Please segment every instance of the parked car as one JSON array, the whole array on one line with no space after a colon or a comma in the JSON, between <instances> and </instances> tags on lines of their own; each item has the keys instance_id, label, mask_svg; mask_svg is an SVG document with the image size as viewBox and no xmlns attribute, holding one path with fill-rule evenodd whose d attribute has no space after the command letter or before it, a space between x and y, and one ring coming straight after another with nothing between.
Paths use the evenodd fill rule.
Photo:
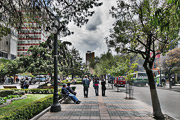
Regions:
<instances>
[{"instance_id":1,"label":"parked car","mask_svg":"<svg viewBox=\"0 0 180 120\"><path fill-rule=\"evenodd\" d=\"M44 77L36 77L35 79L37 80L35 81L46 82L46 78Z\"/></svg>"},{"instance_id":2,"label":"parked car","mask_svg":"<svg viewBox=\"0 0 180 120\"><path fill-rule=\"evenodd\" d=\"M29 81L30 84L36 84L34 83L38 82L35 78L31 78Z\"/></svg>"},{"instance_id":3,"label":"parked car","mask_svg":"<svg viewBox=\"0 0 180 120\"><path fill-rule=\"evenodd\" d=\"M125 78L122 76L118 76L120 77L116 77L114 81L114 86L118 87L122 87L120 86L125 87L126 83Z\"/></svg>"}]
</instances>

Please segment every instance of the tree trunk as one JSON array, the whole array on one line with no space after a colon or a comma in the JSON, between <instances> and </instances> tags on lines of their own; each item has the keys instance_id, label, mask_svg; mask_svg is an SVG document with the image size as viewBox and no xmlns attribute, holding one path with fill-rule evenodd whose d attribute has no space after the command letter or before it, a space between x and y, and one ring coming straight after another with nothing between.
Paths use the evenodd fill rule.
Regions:
<instances>
[{"instance_id":1,"label":"tree trunk","mask_svg":"<svg viewBox=\"0 0 180 120\"><path fill-rule=\"evenodd\" d=\"M74 73L72 73L72 81L74 78Z\"/></svg>"},{"instance_id":2,"label":"tree trunk","mask_svg":"<svg viewBox=\"0 0 180 120\"><path fill-rule=\"evenodd\" d=\"M153 114L156 119L160 120L164 120L164 115L162 113L159 100L157 93L154 79L152 70L146 70L146 72L148 76L149 83L151 95L152 104L153 110Z\"/></svg>"},{"instance_id":3,"label":"tree trunk","mask_svg":"<svg viewBox=\"0 0 180 120\"><path fill-rule=\"evenodd\" d=\"M169 87L171 90L172 86L171 77L170 71L168 71L168 75L169 83Z\"/></svg>"}]
</instances>

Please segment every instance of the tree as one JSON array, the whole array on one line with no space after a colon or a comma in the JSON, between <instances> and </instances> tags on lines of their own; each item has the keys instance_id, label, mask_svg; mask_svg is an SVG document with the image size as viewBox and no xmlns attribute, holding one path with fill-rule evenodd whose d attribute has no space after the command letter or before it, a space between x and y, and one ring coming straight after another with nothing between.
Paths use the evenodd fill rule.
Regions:
<instances>
[{"instance_id":1,"label":"tree","mask_svg":"<svg viewBox=\"0 0 180 120\"><path fill-rule=\"evenodd\" d=\"M18 61L16 60L10 60L4 59L0 59L0 78L3 79L6 75L9 76L14 76L16 74L20 72L21 71L17 68L19 68L18 63Z\"/></svg>"},{"instance_id":2,"label":"tree","mask_svg":"<svg viewBox=\"0 0 180 120\"><path fill-rule=\"evenodd\" d=\"M96 75L98 75L99 76L108 74L108 70L110 69L113 64L114 66L114 60L113 56L109 50L107 53L103 54L101 54L101 58L100 56L99 60L97 60L97 62L95 66L95 70L94 70Z\"/></svg>"},{"instance_id":3,"label":"tree","mask_svg":"<svg viewBox=\"0 0 180 120\"><path fill-rule=\"evenodd\" d=\"M169 88L172 88L172 83L170 82L173 82L169 79L171 79L171 75L177 71L179 71L180 63L180 48L176 48L172 50L171 50L168 52L166 57L162 63L162 66L166 73L167 71L168 75L169 83Z\"/></svg>"},{"instance_id":4,"label":"tree","mask_svg":"<svg viewBox=\"0 0 180 120\"><path fill-rule=\"evenodd\" d=\"M4 19L0 19L0 22L7 26L13 27L18 29L19 30L20 30L22 26L29 26L29 25L23 23L27 22L25 23L31 22L35 22L44 27L45 28L49 25L50 28L55 19L58 20L59 26L60 26L57 31L61 31L64 36L71 34L72 33L68 30L67 26L70 22L74 22L77 26L81 26L88 22L88 16L92 16L94 12L91 8L102 5L103 4L97 1L99 0L88 0L90 1L82 0L24 0L1 0L0 3L0 12Z\"/></svg>"},{"instance_id":5,"label":"tree","mask_svg":"<svg viewBox=\"0 0 180 120\"><path fill-rule=\"evenodd\" d=\"M164 119L161 109L160 104L158 97L154 80L152 68L156 55L164 52L169 49L170 45L172 47L177 43L179 30L178 25L176 21L177 19L174 8L165 0L164 1L154 0L131 1L125 2L121 0L117 0L117 7L113 7L110 11L113 17L117 19L112 30L111 29L111 34L109 38L107 38L108 47L116 48L115 49L117 52L128 53L134 53L139 54L143 57L144 61L143 66L148 76L149 84L151 93L151 97L153 110L153 114L156 119Z\"/></svg>"}]
</instances>

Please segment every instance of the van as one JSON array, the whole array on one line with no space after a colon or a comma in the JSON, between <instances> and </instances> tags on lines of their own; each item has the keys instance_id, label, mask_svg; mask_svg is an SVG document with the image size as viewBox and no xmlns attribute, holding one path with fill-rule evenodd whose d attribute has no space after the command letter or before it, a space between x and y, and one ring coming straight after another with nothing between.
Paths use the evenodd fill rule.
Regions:
<instances>
[{"instance_id":1,"label":"van","mask_svg":"<svg viewBox=\"0 0 180 120\"><path fill-rule=\"evenodd\" d=\"M126 84L125 77L121 76L117 77L116 77L114 81L114 86L119 87L125 87Z\"/></svg>"}]
</instances>

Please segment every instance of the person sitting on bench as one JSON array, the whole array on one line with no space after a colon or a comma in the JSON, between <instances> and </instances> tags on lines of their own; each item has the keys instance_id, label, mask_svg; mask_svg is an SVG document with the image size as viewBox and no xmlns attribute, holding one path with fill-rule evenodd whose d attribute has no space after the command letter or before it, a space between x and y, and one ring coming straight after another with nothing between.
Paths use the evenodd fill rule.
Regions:
<instances>
[{"instance_id":1,"label":"person sitting on bench","mask_svg":"<svg viewBox=\"0 0 180 120\"><path fill-rule=\"evenodd\" d=\"M66 89L71 93L75 95L78 93L74 92L70 86L70 83L67 83L67 88Z\"/></svg>"},{"instance_id":2,"label":"person sitting on bench","mask_svg":"<svg viewBox=\"0 0 180 120\"><path fill-rule=\"evenodd\" d=\"M76 96L70 93L67 89L66 83L65 85L64 83L62 90L62 94L64 94L70 97L74 102L74 103L79 104L80 104L81 101L78 100Z\"/></svg>"}]
</instances>

